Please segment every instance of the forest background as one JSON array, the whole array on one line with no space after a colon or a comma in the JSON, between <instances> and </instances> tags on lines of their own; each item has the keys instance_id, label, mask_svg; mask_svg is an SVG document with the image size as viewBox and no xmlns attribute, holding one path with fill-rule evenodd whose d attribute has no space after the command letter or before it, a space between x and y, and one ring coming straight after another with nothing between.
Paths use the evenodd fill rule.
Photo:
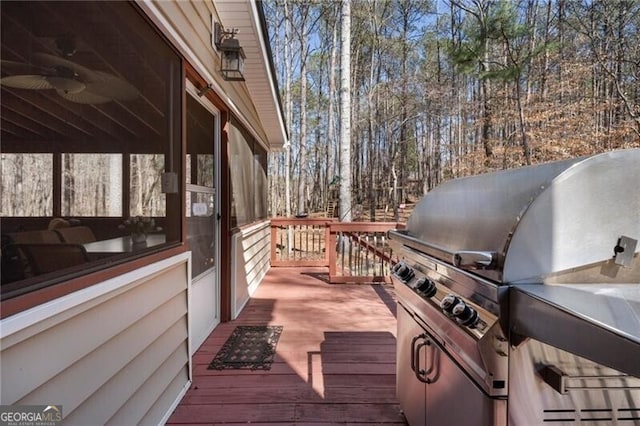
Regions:
<instances>
[{"instance_id":1,"label":"forest background","mask_svg":"<svg viewBox=\"0 0 640 426\"><path fill-rule=\"evenodd\" d=\"M341 209L342 217L372 220L399 219L403 209L443 181L464 176L640 146L640 0L351 0L346 11L342 1L267 0L263 2L290 140L284 151L270 154L270 209L274 216L330 211L337 201L340 182L350 182L351 207ZM350 170L340 172L341 108L341 74L348 82L350 130L347 134ZM342 49L340 39L345 30L351 37L350 50ZM350 68L341 73L340 58L348 52Z\"/></svg>"}]
</instances>

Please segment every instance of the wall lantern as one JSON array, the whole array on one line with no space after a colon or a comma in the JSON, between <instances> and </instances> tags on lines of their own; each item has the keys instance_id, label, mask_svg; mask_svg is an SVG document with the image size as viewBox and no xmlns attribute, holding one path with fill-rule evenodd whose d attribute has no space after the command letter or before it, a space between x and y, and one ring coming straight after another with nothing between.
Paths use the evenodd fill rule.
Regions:
<instances>
[{"instance_id":1,"label":"wall lantern","mask_svg":"<svg viewBox=\"0 0 640 426\"><path fill-rule=\"evenodd\" d=\"M225 80L230 81L245 81L243 71L245 55L243 49L239 44L239 40L234 37L239 30L235 29L227 31L219 23L214 22L214 43L218 51L221 51L221 72Z\"/></svg>"}]
</instances>

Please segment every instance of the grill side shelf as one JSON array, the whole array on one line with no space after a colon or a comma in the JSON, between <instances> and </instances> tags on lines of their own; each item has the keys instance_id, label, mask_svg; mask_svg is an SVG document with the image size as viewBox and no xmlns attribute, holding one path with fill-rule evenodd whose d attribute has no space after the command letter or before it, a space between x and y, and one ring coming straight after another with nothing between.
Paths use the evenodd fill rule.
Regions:
<instances>
[{"instance_id":1,"label":"grill side shelf","mask_svg":"<svg viewBox=\"0 0 640 426\"><path fill-rule=\"evenodd\" d=\"M509 295L510 315L510 332L515 343L514 334L524 337L529 337L558 348L635 377L640 377L640 297L638 286L619 287L615 296L611 295L614 288L608 286L609 297L595 285L576 286L522 285L510 287Z\"/></svg>"}]
</instances>

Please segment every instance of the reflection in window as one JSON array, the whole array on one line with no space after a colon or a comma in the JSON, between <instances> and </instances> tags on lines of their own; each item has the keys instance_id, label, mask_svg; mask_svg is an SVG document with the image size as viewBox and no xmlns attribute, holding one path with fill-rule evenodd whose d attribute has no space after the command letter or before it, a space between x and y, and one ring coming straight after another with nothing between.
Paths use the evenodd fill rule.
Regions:
<instances>
[{"instance_id":1,"label":"reflection in window","mask_svg":"<svg viewBox=\"0 0 640 426\"><path fill-rule=\"evenodd\" d=\"M2 153L1 157L0 204L1 216L14 216L27 217L50 216L53 210L53 183L51 178L53 171L52 154L44 154ZM38 173L32 173L32 170L38 170Z\"/></svg>"},{"instance_id":2,"label":"reflection in window","mask_svg":"<svg viewBox=\"0 0 640 426\"><path fill-rule=\"evenodd\" d=\"M203 188L199 190L193 188L187 192L187 197L189 205L187 219L187 240L189 248L192 252L192 277L196 277L211 268L215 266L215 218L214 214L215 210L215 190Z\"/></svg>"},{"instance_id":3,"label":"reflection in window","mask_svg":"<svg viewBox=\"0 0 640 426\"><path fill-rule=\"evenodd\" d=\"M0 99L2 114L2 182L0 227L2 231L2 300L84 273L104 268L166 248L167 243L179 242L182 235L182 189L163 194L160 183L163 170L170 171L179 179L182 174L182 91L184 78L181 58L133 2L95 1L58 2L30 1L26 2L2 2L0 25L2 29ZM118 227L131 215L152 218L162 231L154 234L147 245L132 246L128 230Z\"/></svg>"},{"instance_id":4,"label":"reflection in window","mask_svg":"<svg viewBox=\"0 0 640 426\"><path fill-rule=\"evenodd\" d=\"M187 154L186 159L186 183L188 184L192 183L197 185L209 187L214 187L214 158L213 154L198 154L195 156L196 160L194 181L192 178L192 165L191 167L192 158L191 154ZM213 150L213 140L209 142L209 150Z\"/></svg>"},{"instance_id":5,"label":"reflection in window","mask_svg":"<svg viewBox=\"0 0 640 426\"><path fill-rule=\"evenodd\" d=\"M187 154L186 157L186 165L185 169L186 181L187 184L193 183L191 181L191 154Z\"/></svg>"},{"instance_id":6,"label":"reflection in window","mask_svg":"<svg viewBox=\"0 0 640 426\"><path fill-rule=\"evenodd\" d=\"M210 187L214 187L214 156L211 154L197 154L197 184L203 186Z\"/></svg>"},{"instance_id":7,"label":"reflection in window","mask_svg":"<svg viewBox=\"0 0 640 426\"><path fill-rule=\"evenodd\" d=\"M254 152L258 152L254 156L254 178L255 182L254 193L254 217L256 221L267 218L267 213L268 209L267 202L267 189L268 185L267 172L267 155L265 151L261 150L257 143L255 145Z\"/></svg>"},{"instance_id":8,"label":"reflection in window","mask_svg":"<svg viewBox=\"0 0 640 426\"><path fill-rule=\"evenodd\" d=\"M165 206L166 196L161 191L161 176L164 170L164 156L160 154L132 154L130 162L130 216L165 216L166 212Z\"/></svg>"},{"instance_id":9,"label":"reflection in window","mask_svg":"<svg viewBox=\"0 0 640 426\"><path fill-rule=\"evenodd\" d=\"M122 154L62 154L63 185L62 196L62 216L75 216L116 217L122 215Z\"/></svg>"}]
</instances>

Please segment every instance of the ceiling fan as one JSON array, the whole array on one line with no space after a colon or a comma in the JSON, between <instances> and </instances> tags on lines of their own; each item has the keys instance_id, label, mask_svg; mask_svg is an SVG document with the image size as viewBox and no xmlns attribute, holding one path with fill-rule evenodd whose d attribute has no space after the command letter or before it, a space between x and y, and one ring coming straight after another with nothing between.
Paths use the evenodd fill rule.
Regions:
<instances>
[{"instance_id":1,"label":"ceiling fan","mask_svg":"<svg viewBox=\"0 0 640 426\"><path fill-rule=\"evenodd\" d=\"M34 53L30 63L1 60L2 74L9 73L10 75L0 78L0 85L20 89L41 90L54 89L58 95L72 102L83 104L99 104L114 101L127 101L135 99L139 94L135 87L120 77L101 71L89 69L70 60L76 50L73 38L66 36L56 39L56 48L61 57L45 53Z\"/></svg>"}]
</instances>

